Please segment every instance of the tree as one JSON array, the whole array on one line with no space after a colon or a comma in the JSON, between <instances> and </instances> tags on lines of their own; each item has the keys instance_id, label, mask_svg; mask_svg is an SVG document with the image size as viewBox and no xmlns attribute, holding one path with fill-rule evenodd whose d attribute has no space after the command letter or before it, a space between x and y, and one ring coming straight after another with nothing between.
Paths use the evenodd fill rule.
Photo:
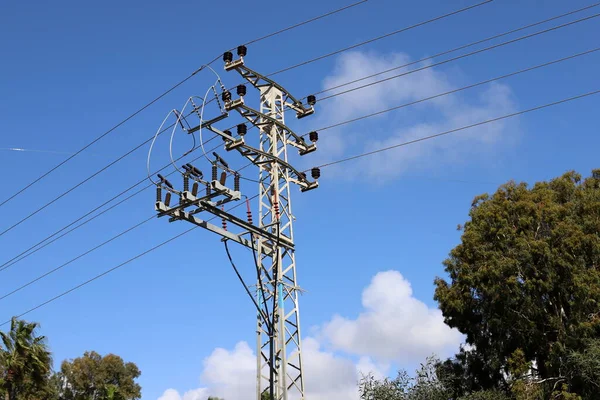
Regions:
<instances>
[{"instance_id":1,"label":"tree","mask_svg":"<svg viewBox=\"0 0 600 400\"><path fill-rule=\"evenodd\" d=\"M465 334L467 342L475 348L446 363L446 371L456 370L467 390L470 381L481 389L509 390L517 379L528 379L553 391L560 390L562 398L567 398L569 392L585 396L599 391L590 378L597 373L596 365L577 356L590 351L589 340L600 338L600 170L596 170L584 181L578 173L570 172L549 182L540 182L530 188L525 184L507 183L490 196L486 194L476 197L469 213L470 219L464 226L460 244L453 249L444 264L450 281L437 277L435 296L447 324ZM510 360L522 355L527 372L516 374L511 369ZM587 366L585 371L576 369L582 363Z\"/></svg>"},{"instance_id":2,"label":"tree","mask_svg":"<svg viewBox=\"0 0 600 400\"><path fill-rule=\"evenodd\" d=\"M6 400L29 399L42 399L51 373L52 358L46 344L46 338L42 336L37 336L36 331L40 324L27 322L13 317L11 321L10 332L0 332L2 343L0 347L0 388Z\"/></svg>"},{"instance_id":3,"label":"tree","mask_svg":"<svg viewBox=\"0 0 600 400\"><path fill-rule=\"evenodd\" d=\"M111 354L102 357L98 352L86 352L83 356L70 361L64 361L61 366L61 371L59 375L59 394L61 400L133 400L141 398L141 387L134 381L142 374L137 366L132 362L125 363L121 357Z\"/></svg>"}]
</instances>

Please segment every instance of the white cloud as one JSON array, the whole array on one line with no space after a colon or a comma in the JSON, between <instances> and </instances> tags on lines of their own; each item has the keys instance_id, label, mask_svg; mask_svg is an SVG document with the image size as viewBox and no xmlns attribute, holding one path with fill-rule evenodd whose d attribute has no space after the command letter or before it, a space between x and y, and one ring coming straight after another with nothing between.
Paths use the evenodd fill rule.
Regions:
<instances>
[{"instance_id":1,"label":"white cloud","mask_svg":"<svg viewBox=\"0 0 600 400\"><path fill-rule=\"evenodd\" d=\"M475 123L513 112L515 107L510 88L504 84L493 83L467 92L445 96L365 120L359 123L346 125L324 131L320 134L319 150L311 160L315 165L408 141ZM327 169L327 176L336 175L374 179L381 181L393 178L408 172L436 169L451 164L472 161L477 157L484 160L504 146L510 145L516 138L516 122L500 121L468 130L460 131L445 137L429 140L398 149L388 151ZM335 123L421 99L458 88L464 84L435 68L431 68L339 96L319 103L315 128L329 126ZM323 81L323 87L328 88L404 64L411 61L410 57L401 53L383 55L375 53L349 52L339 57L335 71ZM325 96L405 72L424 65L420 64L397 70L323 94Z\"/></svg>"},{"instance_id":2,"label":"white cloud","mask_svg":"<svg viewBox=\"0 0 600 400\"><path fill-rule=\"evenodd\" d=\"M370 285L363 291L362 303L365 310L354 319L337 316L323 326L323 335L334 349L349 353L375 357L380 360L409 362L422 360L433 353L443 356L449 354L457 349L462 340L462 334L444 324L441 312L428 306L414 297L410 283L397 271L380 272L373 278Z\"/></svg>"},{"instance_id":3,"label":"white cloud","mask_svg":"<svg viewBox=\"0 0 600 400\"><path fill-rule=\"evenodd\" d=\"M211 393L217 396L229 400L253 398L255 393L256 371L256 355L246 342L239 342L232 351L220 348L213 351L209 357L204 360L204 371L200 379L211 388Z\"/></svg>"},{"instance_id":4,"label":"white cloud","mask_svg":"<svg viewBox=\"0 0 600 400\"><path fill-rule=\"evenodd\" d=\"M423 360L434 352L443 357L457 350L461 340L461 335L444 324L441 313L413 297L411 286L398 271L385 271L377 274L362 293L363 311L355 320L336 316L317 331L315 337L306 337L303 341L303 356L306 397L315 400L358 400L358 382L363 375L371 373L378 379L389 375L391 362L409 363ZM232 400L243 400L255 397L256 359L255 353L246 342L238 342L232 351L217 347L204 361L201 380L206 387L186 392L182 397L175 389L168 389L159 400L205 400L210 395ZM336 350L360 356L358 360L347 355L339 354Z\"/></svg>"},{"instance_id":5,"label":"white cloud","mask_svg":"<svg viewBox=\"0 0 600 400\"><path fill-rule=\"evenodd\" d=\"M175 389L170 389L166 390L163 394L158 400L206 400L209 395L208 389L204 388L200 388L186 392L182 397Z\"/></svg>"}]
</instances>

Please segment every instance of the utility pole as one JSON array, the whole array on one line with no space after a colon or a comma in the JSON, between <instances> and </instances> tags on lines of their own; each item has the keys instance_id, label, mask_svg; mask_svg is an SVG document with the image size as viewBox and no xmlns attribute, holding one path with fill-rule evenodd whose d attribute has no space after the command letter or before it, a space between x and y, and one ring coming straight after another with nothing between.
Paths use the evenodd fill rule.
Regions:
<instances>
[{"instance_id":1,"label":"utility pole","mask_svg":"<svg viewBox=\"0 0 600 400\"><path fill-rule=\"evenodd\" d=\"M258 110L249 106L244 99L247 93L246 85L237 85L236 92L239 97L235 99L227 89L220 95L225 107L223 113L209 121L200 120L198 127L187 129L190 134L205 128L222 137L226 151L235 150L259 169L258 200L258 225L253 224L250 204L247 199L247 221L223 210L224 203L242 200L239 181L239 173L229 168L228 163L215 153L212 165L212 180L204 180L202 173L191 164L184 165L184 191L177 191L170 182L159 175L156 208L160 216L170 216L169 221L185 220L222 236L222 241L233 241L252 249L256 259L256 297L253 301L257 309L257 376L256 397L260 400L265 386L272 400L305 399L300 320L298 298L300 290L297 279L293 225L294 218L291 205L291 186L298 186L302 192L318 187L319 169L311 169L312 180L288 162L288 147L295 147L301 156L315 151L318 134L314 132L309 133L310 144L285 125L285 110L294 110L298 119L314 114L315 96L308 96L306 105L287 91L283 86L246 66L244 61L247 51L246 46L238 46L237 53L239 58L234 61L232 52L224 52L225 71L237 71L260 94L260 106ZM238 113L246 122L237 126L237 138L228 130L221 130L215 126L232 112ZM197 216L202 212L207 212L222 219L222 227L215 226ZM256 147L249 144L247 122L259 130ZM227 187L227 175L234 175L234 188ZM179 197L179 203L172 207L170 203L171 193ZM242 231L234 234L228 223ZM204 194L198 195L200 186L206 189ZM163 201L162 190L168 191ZM219 169L222 176L217 180ZM249 293L249 286L244 283Z\"/></svg>"}]
</instances>

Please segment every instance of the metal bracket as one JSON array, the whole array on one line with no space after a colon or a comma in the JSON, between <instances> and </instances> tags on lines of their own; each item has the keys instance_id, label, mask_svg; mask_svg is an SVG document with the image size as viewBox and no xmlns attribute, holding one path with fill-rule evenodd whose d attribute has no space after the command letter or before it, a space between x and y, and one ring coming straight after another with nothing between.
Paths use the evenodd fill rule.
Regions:
<instances>
[{"instance_id":1,"label":"metal bracket","mask_svg":"<svg viewBox=\"0 0 600 400\"><path fill-rule=\"evenodd\" d=\"M241 58L225 64L225 70L228 71L235 70L245 79L255 87L258 88L262 86L272 86L278 89L282 92L283 96L292 101L283 101L287 106L297 112L296 116L299 119L314 114L314 107L311 106L307 107L299 100L292 95L281 85L267 77L247 67L244 63L243 58Z\"/></svg>"}]
</instances>

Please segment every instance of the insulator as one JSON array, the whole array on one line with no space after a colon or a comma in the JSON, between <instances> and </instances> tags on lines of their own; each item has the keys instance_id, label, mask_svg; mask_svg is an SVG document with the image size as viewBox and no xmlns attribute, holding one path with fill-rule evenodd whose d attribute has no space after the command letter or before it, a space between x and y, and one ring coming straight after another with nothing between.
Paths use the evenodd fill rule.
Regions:
<instances>
[{"instance_id":1,"label":"insulator","mask_svg":"<svg viewBox=\"0 0 600 400\"><path fill-rule=\"evenodd\" d=\"M245 96L247 92L246 87L245 85L241 84L239 85L238 85L236 90L238 95L241 96Z\"/></svg>"},{"instance_id":2,"label":"insulator","mask_svg":"<svg viewBox=\"0 0 600 400\"><path fill-rule=\"evenodd\" d=\"M306 174L305 172L300 172L299 175L300 178L304 180L306 180L307 179Z\"/></svg>"},{"instance_id":3,"label":"insulator","mask_svg":"<svg viewBox=\"0 0 600 400\"><path fill-rule=\"evenodd\" d=\"M224 133L230 137L232 137L232 135L231 131L227 130L226 130L222 133ZM226 141L227 140L225 136L222 136L223 141Z\"/></svg>"},{"instance_id":4,"label":"insulator","mask_svg":"<svg viewBox=\"0 0 600 400\"><path fill-rule=\"evenodd\" d=\"M209 196L210 196L212 191L211 189L211 185L208 181L206 184L206 195Z\"/></svg>"},{"instance_id":5,"label":"insulator","mask_svg":"<svg viewBox=\"0 0 600 400\"><path fill-rule=\"evenodd\" d=\"M167 207L169 207L171 198L171 193L169 192L168 191L165 197L165 202L164 202Z\"/></svg>"},{"instance_id":6,"label":"insulator","mask_svg":"<svg viewBox=\"0 0 600 400\"><path fill-rule=\"evenodd\" d=\"M183 188L184 192L187 191L189 191L189 177L188 175L184 175L183 180Z\"/></svg>"},{"instance_id":7,"label":"insulator","mask_svg":"<svg viewBox=\"0 0 600 400\"><path fill-rule=\"evenodd\" d=\"M157 185L156 190L156 200L157 202L161 202L162 200L162 191L161 187Z\"/></svg>"},{"instance_id":8,"label":"insulator","mask_svg":"<svg viewBox=\"0 0 600 400\"><path fill-rule=\"evenodd\" d=\"M238 135L242 136L246 134L247 132L247 126L244 124L240 124L238 125L237 126L237 131Z\"/></svg>"},{"instance_id":9,"label":"insulator","mask_svg":"<svg viewBox=\"0 0 600 400\"><path fill-rule=\"evenodd\" d=\"M320 175L320 169L315 167L311 169L311 174L312 178L317 179L319 179Z\"/></svg>"},{"instance_id":10,"label":"insulator","mask_svg":"<svg viewBox=\"0 0 600 400\"><path fill-rule=\"evenodd\" d=\"M316 103L316 96L314 95L311 95L307 96L307 103L312 106L314 106Z\"/></svg>"},{"instance_id":11,"label":"insulator","mask_svg":"<svg viewBox=\"0 0 600 400\"><path fill-rule=\"evenodd\" d=\"M249 224L253 224L252 212L251 211L250 204L250 200L248 199L246 199L247 211L247 219Z\"/></svg>"},{"instance_id":12,"label":"insulator","mask_svg":"<svg viewBox=\"0 0 600 400\"><path fill-rule=\"evenodd\" d=\"M220 182L223 186L224 185L226 184L227 174L225 171L222 171L220 178Z\"/></svg>"},{"instance_id":13,"label":"insulator","mask_svg":"<svg viewBox=\"0 0 600 400\"><path fill-rule=\"evenodd\" d=\"M222 228L225 230L227 230L227 223L226 219L223 218L222 221ZM224 211L224 207L222 205L221 210Z\"/></svg>"},{"instance_id":14,"label":"insulator","mask_svg":"<svg viewBox=\"0 0 600 400\"><path fill-rule=\"evenodd\" d=\"M237 47L237 52L238 56L243 57L247 55L247 47L243 45L241 45Z\"/></svg>"},{"instance_id":15,"label":"insulator","mask_svg":"<svg viewBox=\"0 0 600 400\"><path fill-rule=\"evenodd\" d=\"M234 191L240 191L240 175L236 173L234 176Z\"/></svg>"},{"instance_id":16,"label":"insulator","mask_svg":"<svg viewBox=\"0 0 600 400\"><path fill-rule=\"evenodd\" d=\"M197 196L198 192L199 186L198 182L195 182L192 187L192 194L193 196Z\"/></svg>"},{"instance_id":17,"label":"insulator","mask_svg":"<svg viewBox=\"0 0 600 400\"><path fill-rule=\"evenodd\" d=\"M217 167L214 163L212 166L212 181L217 180L217 177L218 171Z\"/></svg>"},{"instance_id":18,"label":"insulator","mask_svg":"<svg viewBox=\"0 0 600 400\"><path fill-rule=\"evenodd\" d=\"M309 138L311 142L317 142L318 140L318 132L314 131L313 131L309 133Z\"/></svg>"},{"instance_id":19,"label":"insulator","mask_svg":"<svg viewBox=\"0 0 600 400\"><path fill-rule=\"evenodd\" d=\"M226 90L222 94L222 100L225 102L229 102L230 100L231 102L232 96L230 92Z\"/></svg>"},{"instance_id":20,"label":"insulator","mask_svg":"<svg viewBox=\"0 0 600 400\"><path fill-rule=\"evenodd\" d=\"M232 52L228 51L223 54L223 59L225 63L228 63L232 61L233 60L233 56Z\"/></svg>"},{"instance_id":21,"label":"insulator","mask_svg":"<svg viewBox=\"0 0 600 400\"><path fill-rule=\"evenodd\" d=\"M274 187L272 189L273 203L273 207L277 221L280 217L280 212L278 198L277 194Z\"/></svg>"}]
</instances>

